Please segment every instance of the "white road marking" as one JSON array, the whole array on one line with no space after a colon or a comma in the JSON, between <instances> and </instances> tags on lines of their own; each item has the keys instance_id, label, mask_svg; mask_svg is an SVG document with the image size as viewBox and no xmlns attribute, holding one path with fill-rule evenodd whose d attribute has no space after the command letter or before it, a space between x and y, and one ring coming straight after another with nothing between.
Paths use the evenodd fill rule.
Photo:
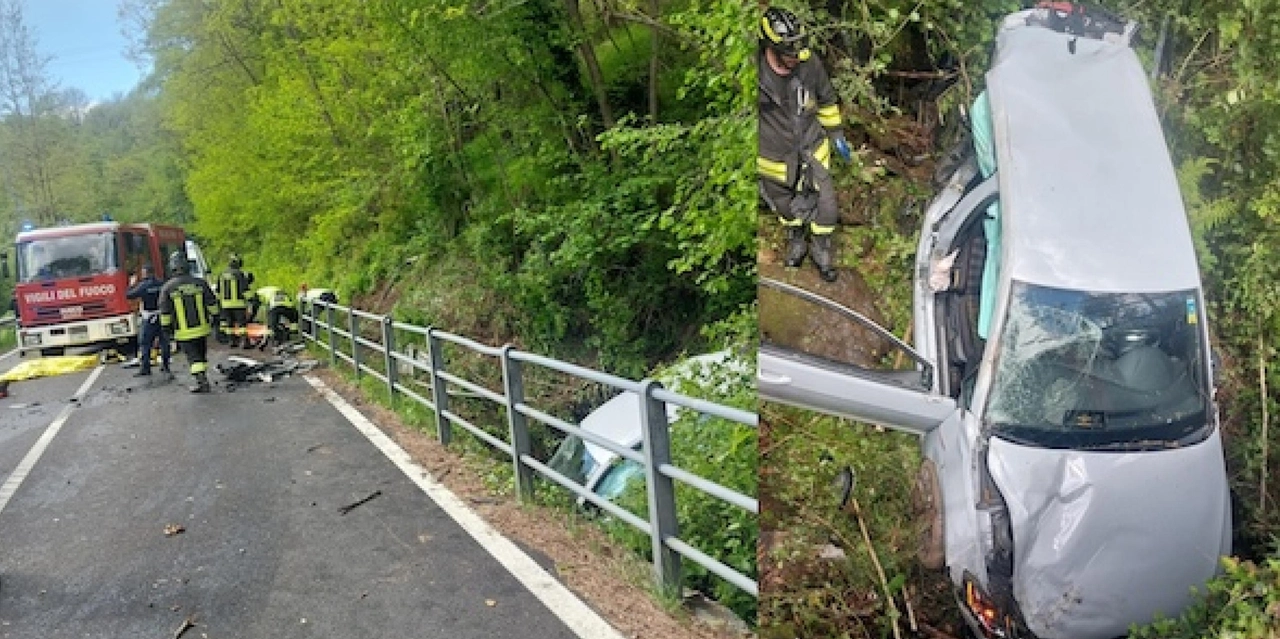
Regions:
<instances>
[{"instance_id":1,"label":"white road marking","mask_svg":"<svg viewBox=\"0 0 1280 639\"><path fill-rule=\"evenodd\" d=\"M23 459L0 487L0 513L5 508L13 495L23 482L72 413L79 402L93 385L105 367L99 364L93 371L73 396L73 400L67 404L55 419L48 427Z\"/></svg>"},{"instance_id":2,"label":"white road marking","mask_svg":"<svg viewBox=\"0 0 1280 639\"><path fill-rule=\"evenodd\" d=\"M625 639L622 635L562 584L553 577L514 544L486 522L460 499L441 484L424 468L412 460L411 456L341 397L328 388L319 378L308 375L304 378L317 390L408 477L417 485L553 613L559 617L573 632L583 639Z\"/></svg>"},{"instance_id":3,"label":"white road marking","mask_svg":"<svg viewBox=\"0 0 1280 639\"><path fill-rule=\"evenodd\" d=\"M4 354L0 355L0 360L6 359L14 355L19 351L16 347L14 349Z\"/></svg>"}]
</instances>

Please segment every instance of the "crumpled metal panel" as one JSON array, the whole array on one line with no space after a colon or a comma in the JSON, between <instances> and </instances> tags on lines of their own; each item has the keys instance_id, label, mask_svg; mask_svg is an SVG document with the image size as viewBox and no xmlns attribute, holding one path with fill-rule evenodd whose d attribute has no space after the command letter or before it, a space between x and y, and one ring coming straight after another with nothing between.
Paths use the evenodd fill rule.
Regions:
<instances>
[{"instance_id":1,"label":"crumpled metal panel","mask_svg":"<svg viewBox=\"0 0 1280 639\"><path fill-rule=\"evenodd\" d=\"M1002 493L1010 513L1014 540L1014 591L1029 629L1042 639L1108 639L1125 634L1130 624L1150 621L1157 613L1175 616L1191 601L1191 588L1201 586L1217 571L1220 555L1229 552L1229 500L1221 441L1217 430L1203 442L1180 449L1122 453L1048 449L1022 446L993 437L990 443L988 461L991 475Z\"/></svg>"}]
</instances>

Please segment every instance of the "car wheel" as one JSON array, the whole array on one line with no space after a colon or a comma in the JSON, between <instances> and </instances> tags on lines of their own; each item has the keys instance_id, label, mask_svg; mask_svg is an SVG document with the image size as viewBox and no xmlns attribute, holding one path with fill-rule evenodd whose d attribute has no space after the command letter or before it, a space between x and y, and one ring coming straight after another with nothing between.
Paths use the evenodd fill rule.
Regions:
<instances>
[{"instance_id":1,"label":"car wheel","mask_svg":"<svg viewBox=\"0 0 1280 639\"><path fill-rule=\"evenodd\" d=\"M927 459L921 464L913 491L913 503L918 520L923 524L919 539L918 558L924 567L931 570L941 570L944 564L944 520L942 510L942 498L935 463Z\"/></svg>"}]
</instances>

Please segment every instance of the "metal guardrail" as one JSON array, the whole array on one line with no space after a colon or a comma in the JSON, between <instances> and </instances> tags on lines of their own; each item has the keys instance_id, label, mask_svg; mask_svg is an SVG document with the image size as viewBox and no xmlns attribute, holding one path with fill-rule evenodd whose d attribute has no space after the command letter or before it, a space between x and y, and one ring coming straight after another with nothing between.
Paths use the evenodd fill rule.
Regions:
<instances>
[{"instance_id":1,"label":"metal guardrail","mask_svg":"<svg viewBox=\"0 0 1280 639\"><path fill-rule=\"evenodd\" d=\"M658 586L668 593L680 593L682 559L692 561L751 595L758 597L757 581L680 540L675 491L676 481L751 513L758 514L758 500L672 464L666 403L758 428L757 414L668 391L655 379L635 381L517 349L509 345L493 347L441 330L394 321L389 315L377 315L349 307L315 300L301 302L300 334L327 350L334 365L339 359L352 366L357 378L364 372L385 383L393 403L400 394L434 411L439 440L446 445L451 441L453 425L459 426L513 460L516 490L521 502L533 498L535 472L646 534L651 538L654 575ZM643 435L642 447L635 451L525 404L523 369L530 364L637 394ZM530 419L590 442L644 467L648 502L648 519L641 518L594 493L531 456ZM504 390L499 393L449 371L443 351L448 343L500 361ZM503 407L507 417L508 440L494 436L450 410L451 386ZM398 332L414 334L427 343L427 361L395 351ZM399 381L401 364L429 376L431 397L424 397ZM376 340L362 336L361 327L373 334L372 325L378 325ZM381 359L379 369L366 356ZM340 324L337 315L346 316Z\"/></svg>"}]
</instances>

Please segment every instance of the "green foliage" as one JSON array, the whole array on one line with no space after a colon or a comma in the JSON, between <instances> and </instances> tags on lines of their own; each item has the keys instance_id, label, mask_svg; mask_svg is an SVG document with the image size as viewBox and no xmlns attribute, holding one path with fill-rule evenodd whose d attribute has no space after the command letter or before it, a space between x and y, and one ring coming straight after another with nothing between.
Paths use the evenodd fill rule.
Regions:
<instances>
[{"instance_id":1,"label":"green foliage","mask_svg":"<svg viewBox=\"0 0 1280 639\"><path fill-rule=\"evenodd\" d=\"M722 485L748 495L757 495L758 457L757 431L754 427L719 418L702 417L690 411L685 411L671 426L671 452L674 465L696 475L712 478ZM679 538L738 571L753 578L757 578L756 553L759 530L756 516L677 481L676 492ZM755 410L756 402L753 380L754 365L737 369L726 367L709 367L688 371L670 385L671 389L683 394L709 399L746 410ZM754 598L690 561L683 561L684 585L711 595L749 623L755 624L757 603ZM640 554L651 557L650 537L619 520L608 519L607 526L611 534ZM645 481L630 482L617 501L619 505L643 518L648 519ZM740 353L743 345L739 342L734 350Z\"/></svg>"},{"instance_id":2,"label":"green foliage","mask_svg":"<svg viewBox=\"0 0 1280 639\"><path fill-rule=\"evenodd\" d=\"M1178 618L1162 618L1146 626L1133 629L1129 635L1130 639L1225 639L1268 638L1280 636L1280 623L1275 612L1280 608L1280 559L1270 558L1258 563L1226 557L1223 561L1224 573L1208 583L1204 591L1198 594L1197 601Z\"/></svg>"},{"instance_id":3,"label":"green foliage","mask_svg":"<svg viewBox=\"0 0 1280 639\"><path fill-rule=\"evenodd\" d=\"M762 637L770 639L789 637L889 636L891 617L871 554L882 565L894 597L901 598L908 579L916 580L914 560L919 523L911 501L911 485L920 461L918 438L884 431L843 420L772 404L761 405L763 459L761 528L768 532L768 542L761 545L765 588L760 604ZM835 480L843 467L852 467L856 480L852 496L861 509L841 508ZM822 559L828 542L844 554L839 559ZM858 512L862 517L872 544L868 547L859 528Z\"/></svg>"}]
</instances>

